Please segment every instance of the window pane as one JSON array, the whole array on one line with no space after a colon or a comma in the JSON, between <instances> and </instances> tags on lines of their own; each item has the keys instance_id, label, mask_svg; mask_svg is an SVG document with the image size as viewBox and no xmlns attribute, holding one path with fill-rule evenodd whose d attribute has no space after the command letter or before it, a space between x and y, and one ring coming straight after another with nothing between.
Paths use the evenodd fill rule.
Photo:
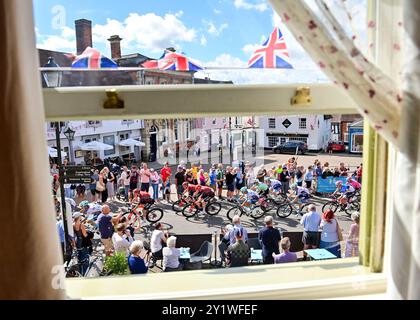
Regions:
<instances>
[{"instance_id":1,"label":"window pane","mask_svg":"<svg viewBox=\"0 0 420 320\"><path fill-rule=\"evenodd\" d=\"M257 192L257 177L262 178L261 184L266 176L270 178L271 189L268 196L273 201L281 196L279 192L293 192L291 185L295 183L299 186L307 189L310 196L306 202L315 204L318 213L324 212L327 208L336 208L335 215L344 231L344 239L342 243L342 255L356 255L357 246L346 247L346 240L350 237L351 213L358 212L360 196L351 189L340 189L339 201L330 195L336 190L336 181L341 180L346 184L346 177L353 176L354 181L361 181L360 165L362 161L363 133L363 119L358 115L349 126L349 150L341 143L332 143L331 121L334 117L319 115L264 116L231 117L224 123L223 118L193 119L131 119L131 123L120 120L102 120L100 128L89 126L87 121L66 121L63 126L74 130L74 138L70 140L63 133L58 138L64 153L61 161L53 150L49 150L52 176L57 173L54 164L63 164L67 170L63 187L66 197L74 200L77 204L86 199L92 208L99 203L107 202L115 213L121 208L132 209L125 200L145 201L129 194L129 190L142 189L155 201L150 200L148 210L164 213L158 216L164 228L177 237L176 247L190 247L192 253L197 251L205 238L213 242L213 232L220 234L220 228L229 223L228 212L236 205L233 199L242 195L241 210L245 210L241 218L250 238L255 237L262 226L264 213L259 220L251 217L246 208L241 188L245 186L250 190ZM196 216L186 219L182 212L174 212L173 202L178 201L178 192L182 191L182 183L186 178L191 185L198 183L216 189L214 201L220 204L220 212L216 215ZM281 200L265 214L273 216L277 227L291 239L292 252L296 252L298 261L303 260L303 228L299 223L298 206L291 197L286 208L291 215L282 218L277 215L278 207L285 205ZM140 168L144 164L158 173L158 178L149 178L154 172L132 170L133 179L123 175L123 166ZM47 142L50 147L57 146L57 139L50 123L45 124ZM223 164L223 171L219 171L224 182L221 192L221 198L217 197L217 172L211 169ZM150 233L141 228L134 230L134 238L150 243ZM260 194L258 202L248 204L257 211L267 200L266 195ZM286 118L291 124L287 127L270 128L270 118L281 124ZM93 240L95 251L101 257L103 247L97 234ZM97 184L103 177L107 183L104 190L97 190ZM139 203L139 216L132 213L133 223L140 219L143 203ZM171 170L169 181L166 176L166 162ZM95 147L86 147L83 143L95 141ZM350 117L336 116L341 121L351 121ZM308 125L305 130L300 127L303 118ZM280 189L275 189L276 180L281 181ZM76 165L80 173L75 174L75 169L67 165ZM111 183L112 176L105 167L116 177L115 182ZM284 165L290 172L288 176L283 169ZM153 271L162 272L159 268L153 267ZM88 215L88 219L95 219L95 215ZM309 125L320 122L319 127ZM186 262L186 269L193 267ZM237 127L236 123L242 123L243 127ZM319 162L318 174L316 168Z\"/></svg>"}]
</instances>

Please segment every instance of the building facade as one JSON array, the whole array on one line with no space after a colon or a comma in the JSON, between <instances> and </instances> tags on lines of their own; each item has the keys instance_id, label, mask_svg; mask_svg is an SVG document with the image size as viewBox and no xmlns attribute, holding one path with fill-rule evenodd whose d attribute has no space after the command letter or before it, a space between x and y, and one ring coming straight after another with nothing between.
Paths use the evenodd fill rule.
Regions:
<instances>
[{"instance_id":1,"label":"building facade","mask_svg":"<svg viewBox=\"0 0 420 320\"><path fill-rule=\"evenodd\" d=\"M264 132L264 146L266 149L270 149L279 144L285 143L289 141L301 141L307 144L309 150L317 151L325 148L331 139L331 116L325 115L300 115L298 116L264 117L259 117L259 126Z\"/></svg>"}]
</instances>

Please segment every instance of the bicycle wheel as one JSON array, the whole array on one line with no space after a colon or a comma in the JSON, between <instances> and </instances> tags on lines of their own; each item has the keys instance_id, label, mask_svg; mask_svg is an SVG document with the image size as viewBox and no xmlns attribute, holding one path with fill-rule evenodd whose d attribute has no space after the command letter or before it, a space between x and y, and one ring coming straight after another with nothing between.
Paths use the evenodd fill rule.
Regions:
<instances>
[{"instance_id":1,"label":"bicycle wheel","mask_svg":"<svg viewBox=\"0 0 420 320\"><path fill-rule=\"evenodd\" d=\"M172 206L172 210L176 212L182 212L183 209L186 204L185 200L183 199L179 199L173 203Z\"/></svg>"},{"instance_id":2,"label":"bicycle wheel","mask_svg":"<svg viewBox=\"0 0 420 320\"><path fill-rule=\"evenodd\" d=\"M187 204L182 210L182 212L183 216L187 217L187 218L195 216L197 214L198 210L195 204L191 203L192 204Z\"/></svg>"},{"instance_id":3,"label":"bicycle wheel","mask_svg":"<svg viewBox=\"0 0 420 320\"><path fill-rule=\"evenodd\" d=\"M326 203L325 203L322 208L322 212L324 212L329 209L330 210L334 213L336 212L339 206L337 202L331 201Z\"/></svg>"},{"instance_id":4,"label":"bicycle wheel","mask_svg":"<svg viewBox=\"0 0 420 320\"><path fill-rule=\"evenodd\" d=\"M253 208L250 214L252 218L257 219L262 217L263 215L264 217L265 211L259 206L257 206Z\"/></svg>"},{"instance_id":5,"label":"bicycle wheel","mask_svg":"<svg viewBox=\"0 0 420 320\"><path fill-rule=\"evenodd\" d=\"M286 195L282 193L276 196L277 197L272 198L272 201L275 203L273 204L279 205L284 204L287 200L287 195Z\"/></svg>"},{"instance_id":6,"label":"bicycle wheel","mask_svg":"<svg viewBox=\"0 0 420 320\"><path fill-rule=\"evenodd\" d=\"M217 215L220 211L222 207L220 203L218 202L214 202L207 204L205 208L206 213L210 215Z\"/></svg>"},{"instance_id":7,"label":"bicycle wheel","mask_svg":"<svg viewBox=\"0 0 420 320\"><path fill-rule=\"evenodd\" d=\"M288 203L283 203L282 205L278 206L276 213L279 218L285 218L291 215L293 210L292 206Z\"/></svg>"},{"instance_id":8,"label":"bicycle wheel","mask_svg":"<svg viewBox=\"0 0 420 320\"><path fill-rule=\"evenodd\" d=\"M126 218L129 226L130 224L134 229L138 229L139 228L141 224L140 220L136 214L132 212L128 212L124 214L123 213L123 217L127 217Z\"/></svg>"},{"instance_id":9,"label":"bicycle wheel","mask_svg":"<svg viewBox=\"0 0 420 320\"><path fill-rule=\"evenodd\" d=\"M358 213L360 211L360 207L359 203L355 202L353 202L346 205L345 213L349 216L350 216L354 213Z\"/></svg>"},{"instance_id":10,"label":"bicycle wheel","mask_svg":"<svg viewBox=\"0 0 420 320\"><path fill-rule=\"evenodd\" d=\"M148 211L146 217L147 221L152 222L150 223L155 223L162 219L163 217L164 212L163 211L161 208L153 208L149 210Z\"/></svg>"},{"instance_id":11,"label":"bicycle wheel","mask_svg":"<svg viewBox=\"0 0 420 320\"><path fill-rule=\"evenodd\" d=\"M232 221L234 216L237 215L242 216L243 212L239 207L233 207L227 211L227 218L231 221Z\"/></svg>"}]
</instances>

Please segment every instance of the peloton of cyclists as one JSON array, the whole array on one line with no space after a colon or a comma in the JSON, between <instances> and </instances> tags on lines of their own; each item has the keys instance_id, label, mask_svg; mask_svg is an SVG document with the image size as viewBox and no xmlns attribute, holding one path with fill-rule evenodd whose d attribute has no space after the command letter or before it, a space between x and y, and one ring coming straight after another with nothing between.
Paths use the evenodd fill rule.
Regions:
<instances>
[{"instance_id":1,"label":"peloton of cyclists","mask_svg":"<svg viewBox=\"0 0 420 320\"><path fill-rule=\"evenodd\" d=\"M241 205L245 210L250 211L252 210L252 206L256 204L259 201L260 197L256 190L249 189L246 187L242 187L240 190L241 194L239 198L239 201L244 200L241 204Z\"/></svg>"},{"instance_id":2,"label":"peloton of cyclists","mask_svg":"<svg viewBox=\"0 0 420 320\"><path fill-rule=\"evenodd\" d=\"M189 195L196 203L199 208L199 209L204 210L203 209L209 201L211 199L215 196L214 190L210 187L206 186L190 184L188 182L184 182L183 185L184 191L184 195Z\"/></svg>"}]
</instances>

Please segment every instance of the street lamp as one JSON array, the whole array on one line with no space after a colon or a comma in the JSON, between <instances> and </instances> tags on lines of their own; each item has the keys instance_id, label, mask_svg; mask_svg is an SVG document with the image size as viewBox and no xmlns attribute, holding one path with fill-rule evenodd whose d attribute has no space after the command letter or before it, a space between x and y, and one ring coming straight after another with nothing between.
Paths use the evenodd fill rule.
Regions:
<instances>
[{"instance_id":1,"label":"street lamp","mask_svg":"<svg viewBox=\"0 0 420 320\"><path fill-rule=\"evenodd\" d=\"M64 187L64 172L62 163L61 144L60 136L61 132L62 122L56 122L54 123L56 135L57 156L57 160L59 168L59 180L61 195L62 217L65 236L64 239L64 251L65 255L71 254L67 250L69 238L66 210L65 192ZM60 87L62 80L62 75L61 71L57 70L48 71L48 70L42 71L42 75L46 84L48 88ZM55 61L53 57L49 57L47 63L42 67L47 68L59 68L59 65Z\"/></svg>"},{"instance_id":2,"label":"street lamp","mask_svg":"<svg viewBox=\"0 0 420 320\"><path fill-rule=\"evenodd\" d=\"M70 154L69 159L70 163L73 163L73 153L72 142L74 139L75 131L70 128L70 126L69 125L65 131L64 130L64 135L65 135L69 142L69 150Z\"/></svg>"},{"instance_id":3,"label":"street lamp","mask_svg":"<svg viewBox=\"0 0 420 320\"><path fill-rule=\"evenodd\" d=\"M49 70L45 70L41 72L43 73L42 74L45 82L48 88L60 87L61 86L62 78L62 72L57 70L47 71ZM55 61L53 57L49 57L47 63L42 67L47 68L59 68L59 66Z\"/></svg>"}]
</instances>

